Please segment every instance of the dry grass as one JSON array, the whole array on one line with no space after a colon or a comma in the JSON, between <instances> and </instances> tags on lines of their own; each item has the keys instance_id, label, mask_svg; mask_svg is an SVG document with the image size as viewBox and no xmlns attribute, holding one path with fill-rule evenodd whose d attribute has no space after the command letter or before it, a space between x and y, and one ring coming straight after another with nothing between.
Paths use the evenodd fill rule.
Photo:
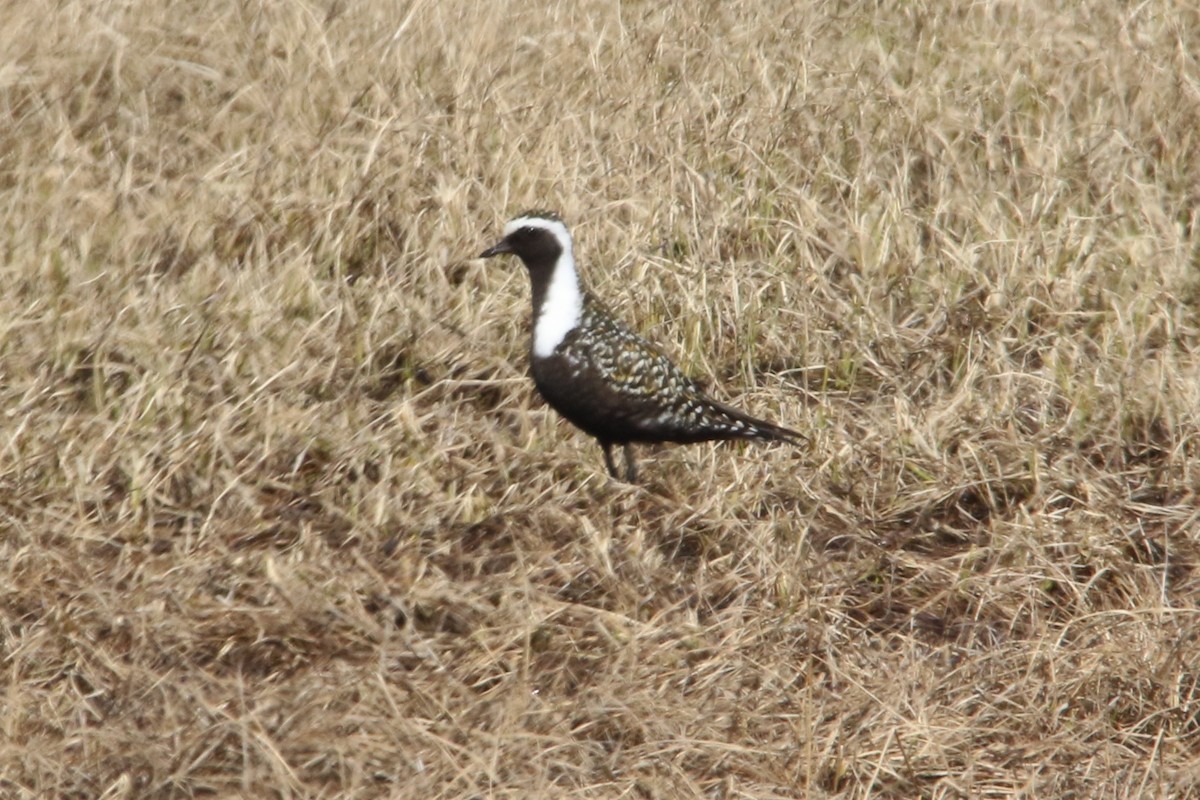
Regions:
<instances>
[{"instance_id":1,"label":"dry grass","mask_svg":"<svg viewBox=\"0 0 1200 800\"><path fill-rule=\"evenodd\" d=\"M1200 798L1200 230L1200 14L1193 3L1012 2L585 4L21 2L0 9L0 398L0 612L3 676L0 794L6 797L574 797ZM642 488L609 481L596 446L541 406L526 378L528 285L520 266L472 260L510 214L532 205L558 207L575 225L583 267L598 293L731 400L812 434L809 450L710 445L642 451Z\"/></svg>"}]
</instances>

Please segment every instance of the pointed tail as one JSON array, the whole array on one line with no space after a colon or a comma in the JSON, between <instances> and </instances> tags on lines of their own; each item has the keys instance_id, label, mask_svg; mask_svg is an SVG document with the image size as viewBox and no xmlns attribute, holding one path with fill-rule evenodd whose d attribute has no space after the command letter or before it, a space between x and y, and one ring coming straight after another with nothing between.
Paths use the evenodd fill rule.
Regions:
<instances>
[{"instance_id":1,"label":"pointed tail","mask_svg":"<svg viewBox=\"0 0 1200 800\"><path fill-rule=\"evenodd\" d=\"M730 425L730 438L751 439L770 441L783 441L795 445L810 443L810 438L799 432L752 416L740 410L711 399L706 399L715 416L724 417Z\"/></svg>"}]
</instances>

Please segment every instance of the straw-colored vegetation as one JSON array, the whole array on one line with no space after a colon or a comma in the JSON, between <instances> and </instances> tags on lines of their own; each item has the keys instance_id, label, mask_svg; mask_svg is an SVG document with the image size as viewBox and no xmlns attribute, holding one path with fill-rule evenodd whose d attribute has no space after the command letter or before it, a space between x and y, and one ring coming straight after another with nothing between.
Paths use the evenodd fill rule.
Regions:
<instances>
[{"instance_id":1,"label":"straw-colored vegetation","mask_svg":"<svg viewBox=\"0 0 1200 800\"><path fill-rule=\"evenodd\" d=\"M1200 781L1200 12L1194 2L730 3L17 2L0 5L0 723L0 795L6 797L1197 798ZM544 408L527 378L529 282L518 262L473 259L525 207L556 207L574 227L583 275L608 304L727 400L811 435L811 447L706 445L641 449L641 487L609 480L596 445Z\"/></svg>"}]
</instances>

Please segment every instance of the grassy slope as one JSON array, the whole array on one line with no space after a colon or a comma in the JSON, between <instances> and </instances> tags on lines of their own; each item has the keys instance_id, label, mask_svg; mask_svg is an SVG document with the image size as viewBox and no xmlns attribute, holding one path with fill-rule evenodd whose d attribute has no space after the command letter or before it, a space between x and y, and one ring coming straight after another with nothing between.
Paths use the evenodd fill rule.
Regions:
<instances>
[{"instance_id":1,"label":"grassy slope","mask_svg":"<svg viewBox=\"0 0 1200 800\"><path fill-rule=\"evenodd\" d=\"M446 3L56 3L27 0L0 9L0 654L4 677L0 790L9 797L620 797L1185 797L1200 779L1198 592L1200 198L1200 16L1191 3L1005 3L787 4L514 4L504 10ZM471 260L511 212L553 206L574 222L586 276L601 295L730 400L812 434L810 450L707 445L642 451L643 488L608 481L597 448L540 405L525 377L528 289L519 266Z\"/></svg>"}]
</instances>

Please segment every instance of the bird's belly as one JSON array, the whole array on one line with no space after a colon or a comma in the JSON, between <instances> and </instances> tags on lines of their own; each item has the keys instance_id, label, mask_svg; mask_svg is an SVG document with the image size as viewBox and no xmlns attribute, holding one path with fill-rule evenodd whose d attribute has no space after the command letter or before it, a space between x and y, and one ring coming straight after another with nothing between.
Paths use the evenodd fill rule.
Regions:
<instances>
[{"instance_id":1,"label":"bird's belly","mask_svg":"<svg viewBox=\"0 0 1200 800\"><path fill-rule=\"evenodd\" d=\"M590 435L603 441L621 443L640 439L639 431L632 416L633 409L592 370L573 362L558 354L550 357L535 359L532 364L533 378L539 392L549 405L574 425Z\"/></svg>"},{"instance_id":2,"label":"bird's belly","mask_svg":"<svg viewBox=\"0 0 1200 800\"><path fill-rule=\"evenodd\" d=\"M644 442L692 442L718 438L737 438L701 427L691 427L680 413L686 409L662 403L660 398L649 398L615 390L597 371L557 354L551 357L534 360L532 372L538 390L549 405L578 428L601 441L615 443Z\"/></svg>"}]
</instances>

